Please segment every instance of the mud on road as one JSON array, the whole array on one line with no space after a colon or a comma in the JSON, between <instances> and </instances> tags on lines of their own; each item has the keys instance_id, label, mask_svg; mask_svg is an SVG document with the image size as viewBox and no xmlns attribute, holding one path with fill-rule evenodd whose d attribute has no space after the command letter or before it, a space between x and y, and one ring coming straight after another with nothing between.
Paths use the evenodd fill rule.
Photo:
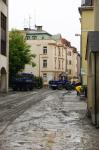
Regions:
<instances>
[{"instance_id":1,"label":"mud on road","mask_svg":"<svg viewBox=\"0 0 99 150\"><path fill-rule=\"evenodd\" d=\"M33 105L38 102L42 100L46 95L47 94L52 93L52 91L48 91L44 89L43 90L28 92L11 92L6 95L4 93L1 97L0 95L0 133L3 133L4 131L11 122L23 113Z\"/></svg>"},{"instance_id":2,"label":"mud on road","mask_svg":"<svg viewBox=\"0 0 99 150\"><path fill-rule=\"evenodd\" d=\"M24 114L23 111L19 117L19 115L14 118L11 123L8 127L3 134L0 135L0 150L99 150L99 129L97 129L92 125L90 120L86 117L86 101L81 100L77 97L75 92L67 93L65 92L67 91L61 91L56 90L54 91L48 90L44 90L46 91L39 91L39 92L32 95L33 93L23 98L25 100L20 101L20 103L17 103L15 98L15 104L12 102L14 101L6 100L11 102L13 107L17 108L22 104L27 103L28 105L28 100L29 100L31 107L24 108L22 105L22 109L24 109ZM5 101L1 101L0 104L7 104L3 102ZM32 103L34 99L35 103ZM20 95L21 97L21 92ZM22 102L25 101L24 103ZM13 111L12 114L14 113Z\"/></svg>"}]
</instances>

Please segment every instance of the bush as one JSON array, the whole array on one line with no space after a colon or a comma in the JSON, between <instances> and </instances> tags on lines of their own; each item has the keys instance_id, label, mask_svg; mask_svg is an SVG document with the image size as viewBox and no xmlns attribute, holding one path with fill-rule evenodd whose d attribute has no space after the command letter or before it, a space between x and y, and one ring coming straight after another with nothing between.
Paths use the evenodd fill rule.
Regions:
<instances>
[{"instance_id":1,"label":"bush","mask_svg":"<svg viewBox=\"0 0 99 150\"><path fill-rule=\"evenodd\" d=\"M43 81L42 77L35 77L36 86L35 84L36 88L38 88L38 89L43 87Z\"/></svg>"}]
</instances>

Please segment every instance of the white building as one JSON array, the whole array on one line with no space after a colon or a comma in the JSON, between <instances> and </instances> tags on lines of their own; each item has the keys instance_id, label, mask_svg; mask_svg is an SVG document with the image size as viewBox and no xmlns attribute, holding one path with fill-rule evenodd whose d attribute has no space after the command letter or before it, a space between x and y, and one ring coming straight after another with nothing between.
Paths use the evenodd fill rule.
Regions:
<instances>
[{"instance_id":1,"label":"white building","mask_svg":"<svg viewBox=\"0 0 99 150\"><path fill-rule=\"evenodd\" d=\"M27 41L28 44L31 45L31 52L34 54L36 54L36 58L34 60L35 64L36 62L36 67L33 68L32 65L26 65L24 72L27 72L32 73L37 76L41 76L43 78L44 84L44 85L48 85L48 81L52 79L58 79L60 75L61 74L66 72L66 46L61 41L61 35L59 34L54 36L43 30L42 31L42 26L36 26L37 28L38 29L34 30L25 29L25 34Z\"/></svg>"},{"instance_id":2,"label":"white building","mask_svg":"<svg viewBox=\"0 0 99 150\"><path fill-rule=\"evenodd\" d=\"M0 91L7 92L8 90L8 0L0 0Z\"/></svg>"}]
</instances>

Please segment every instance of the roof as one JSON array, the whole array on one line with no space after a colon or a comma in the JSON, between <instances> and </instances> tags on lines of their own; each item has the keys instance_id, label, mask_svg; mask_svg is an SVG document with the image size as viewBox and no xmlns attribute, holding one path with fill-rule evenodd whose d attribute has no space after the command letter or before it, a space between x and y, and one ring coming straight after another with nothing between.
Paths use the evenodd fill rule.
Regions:
<instances>
[{"instance_id":1,"label":"roof","mask_svg":"<svg viewBox=\"0 0 99 150\"><path fill-rule=\"evenodd\" d=\"M32 29L30 29L25 31L27 32L25 33L30 34L48 34L49 36L53 36L51 34L43 30L39 31Z\"/></svg>"},{"instance_id":2,"label":"roof","mask_svg":"<svg viewBox=\"0 0 99 150\"><path fill-rule=\"evenodd\" d=\"M93 10L94 6L82 6L78 8L80 14L83 12L81 11L89 10Z\"/></svg>"},{"instance_id":3,"label":"roof","mask_svg":"<svg viewBox=\"0 0 99 150\"><path fill-rule=\"evenodd\" d=\"M63 37L61 40L62 43L69 47L71 47L71 43L65 39Z\"/></svg>"}]
</instances>

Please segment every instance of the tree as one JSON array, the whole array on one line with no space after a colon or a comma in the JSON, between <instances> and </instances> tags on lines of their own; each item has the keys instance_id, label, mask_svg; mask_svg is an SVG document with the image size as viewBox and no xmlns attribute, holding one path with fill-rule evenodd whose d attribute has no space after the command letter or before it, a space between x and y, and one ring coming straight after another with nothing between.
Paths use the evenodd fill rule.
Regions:
<instances>
[{"instance_id":1,"label":"tree","mask_svg":"<svg viewBox=\"0 0 99 150\"><path fill-rule=\"evenodd\" d=\"M30 45L27 44L25 38L21 32L19 30L13 29L9 34L9 72L11 77L14 74L18 73L18 72L23 70L25 68L25 64L32 64L33 68L35 65L34 61L33 63L33 58L35 58L35 54L31 54Z\"/></svg>"}]
</instances>

